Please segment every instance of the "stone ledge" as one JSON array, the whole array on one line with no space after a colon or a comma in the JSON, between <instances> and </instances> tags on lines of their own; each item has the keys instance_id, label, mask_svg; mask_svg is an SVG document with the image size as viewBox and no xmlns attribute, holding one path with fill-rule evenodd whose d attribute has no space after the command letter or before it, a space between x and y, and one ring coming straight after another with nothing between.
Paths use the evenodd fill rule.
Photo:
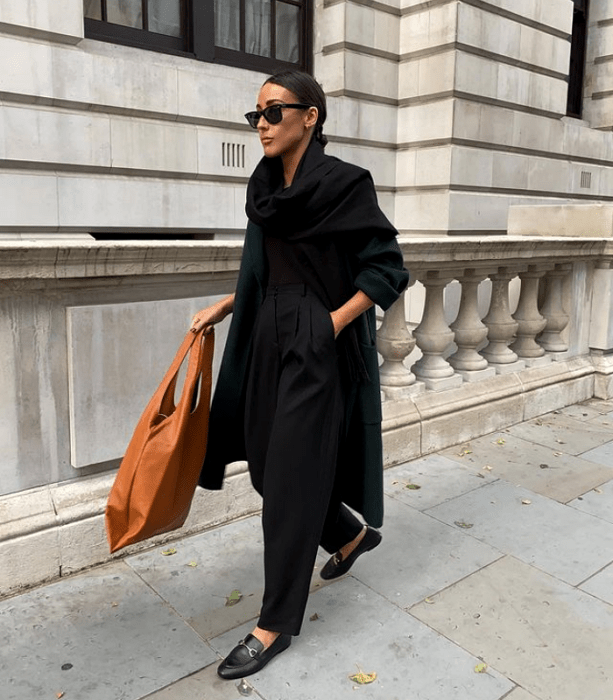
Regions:
<instances>
[{"instance_id":1,"label":"stone ledge","mask_svg":"<svg viewBox=\"0 0 613 700\"><path fill-rule=\"evenodd\" d=\"M596 203L583 205L547 205L513 206L509 208L508 229L509 235L522 236L538 236L606 238L613 238L613 204L603 204Z\"/></svg>"}]
</instances>

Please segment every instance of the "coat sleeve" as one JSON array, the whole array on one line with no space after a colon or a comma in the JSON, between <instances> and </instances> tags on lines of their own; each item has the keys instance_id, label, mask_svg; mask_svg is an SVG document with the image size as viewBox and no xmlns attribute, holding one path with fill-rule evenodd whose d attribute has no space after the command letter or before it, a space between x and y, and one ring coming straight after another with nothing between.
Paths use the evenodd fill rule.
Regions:
<instances>
[{"instance_id":1,"label":"coat sleeve","mask_svg":"<svg viewBox=\"0 0 613 700\"><path fill-rule=\"evenodd\" d=\"M373 180L369 176L361 181L353 197L361 202L361 208L367 206L370 212L367 218L368 224L350 237L350 253L352 260L355 287L363 292L385 311L393 304L408 285L410 277L408 270L404 266L403 256L396 238L397 232L378 206Z\"/></svg>"}]
</instances>

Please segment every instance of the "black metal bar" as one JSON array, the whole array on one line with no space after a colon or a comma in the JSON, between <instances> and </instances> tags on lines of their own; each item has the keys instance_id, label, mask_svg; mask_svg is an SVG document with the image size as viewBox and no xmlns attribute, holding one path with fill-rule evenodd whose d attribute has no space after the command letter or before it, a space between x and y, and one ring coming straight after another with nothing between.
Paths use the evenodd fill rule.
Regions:
<instances>
[{"instance_id":1,"label":"black metal bar","mask_svg":"<svg viewBox=\"0 0 613 700\"><path fill-rule=\"evenodd\" d=\"M141 6L142 16L142 26L143 30L148 31L149 29L148 14L148 0L142 0Z\"/></svg>"},{"instance_id":2,"label":"black metal bar","mask_svg":"<svg viewBox=\"0 0 613 700\"><path fill-rule=\"evenodd\" d=\"M215 9L214 0L192 0L192 30L193 52L197 59L204 61L211 62L215 61Z\"/></svg>"}]
</instances>

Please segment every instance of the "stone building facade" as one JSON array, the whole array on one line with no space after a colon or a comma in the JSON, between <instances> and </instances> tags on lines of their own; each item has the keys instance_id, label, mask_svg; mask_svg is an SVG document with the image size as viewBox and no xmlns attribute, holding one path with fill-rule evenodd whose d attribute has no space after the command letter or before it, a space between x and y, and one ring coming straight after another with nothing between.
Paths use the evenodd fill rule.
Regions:
<instances>
[{"instance_id":1,"label":"stone building facade","mask_svg":"<svg viewBox=\"0 0 613 700\"><path fill-rule=\"evenodd\" d=\"M291 0L275 4L297 11L304 4L306 57L330 98L330 152L371 168L383 207L403 234L505 233L509 203L613 201L613 1L557 0L427 0ZM47 233L191 233L224 237L241 234L245 221L243 206L245 182L260 154L259 142L241 117L250 108L266 73L239 66L261 64L261 58L244 54L238 65L196 59L192 54L127 46L123 34L115 42L95 40L84 25L84 13L95 17L100 0L5 0L0 7L0 172L2 200L0 236ZM573 16L583 8L588 10L586 64L581 118L566 116ZM205 36L213 14L225 5L207 0L192 0L188 7L210 6L206 15L193 17L190 31ZM104 0L111 6L135 6L135 0Z\"/></svg>"}]
</instances>

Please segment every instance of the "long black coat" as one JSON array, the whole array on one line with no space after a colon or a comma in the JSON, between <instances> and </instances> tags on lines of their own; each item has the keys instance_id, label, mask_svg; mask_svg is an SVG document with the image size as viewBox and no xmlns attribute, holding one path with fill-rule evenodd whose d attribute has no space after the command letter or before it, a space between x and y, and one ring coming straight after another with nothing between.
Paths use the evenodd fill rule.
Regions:
<instances>
[{"instance_id":1,"label":"long black coat","mask_svg":"<svg viewBox=\"0 0 613 700\"><path fill-rule=\"evenodd\" d=\"M246 459L244 441L244 397L251 350L252 330L266 289L267 271L263 229L251 222L247 228L231 323L211 408L207 453L199 483L206 489L221 489L226 464ZM383 474L381 428L381 404L376 343L375 311L372 307L354 322L360 348L370 380L347 383L345 434L341 442L337 473L343 502L360 512L368 523L376 527L381 526L383 518ZM353 279L354 292L360 289L374 302L386 311L408 284L408 272L404 269L402 254L395 238L384 240L375 237L353 241L341 249ZM329 300L321 299L326 307L330 306Z\"/></svg>"}]
</instances>

